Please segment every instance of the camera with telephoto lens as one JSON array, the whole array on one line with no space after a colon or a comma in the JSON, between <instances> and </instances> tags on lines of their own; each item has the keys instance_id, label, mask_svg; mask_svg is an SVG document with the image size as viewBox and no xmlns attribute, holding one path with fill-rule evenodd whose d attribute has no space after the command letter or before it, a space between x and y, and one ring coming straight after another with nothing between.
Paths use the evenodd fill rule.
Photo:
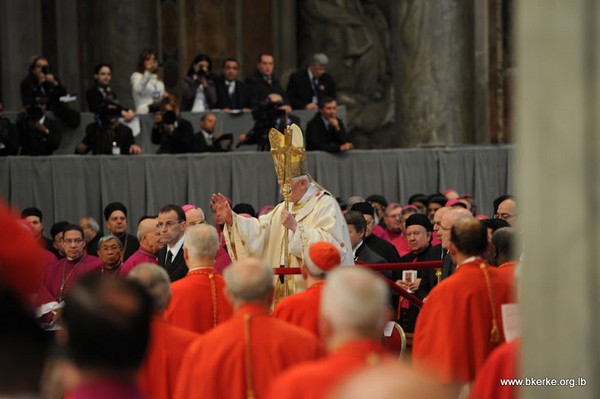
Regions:
<instances>
[{"instance_id":1,"label":"camera with telephoto lens","mask_svg":"<svg viewBox=\"0 0 600 399\"><path fill-rule=\"evenodd\" d=\"M163 113L163 123L167 125L173 125L175 122L177 118L177 116L175 112L171 110L172 111L167 111Z\"/></svg>"},{"instance_id":2,"label":"camera with telephoto lens","mask_svg":"<svg viewBox=\"0 0 600 399\"><path fill-rule=\"evenodd\" d=\"M46 65L41 68L41 72L46 75L47 74L49 73L49 67Z\"/></svg>"},{"instance_id":3,"label":"camera with telephoto lens","mask_svg":"<svg viewBox=\"0 0 600 399\"><path fill-rule=\"evenodd\" d=\"M116 118L117 120L121 115L121 110L117 107L112 104L105 104L102 109L99 116L100 125L104 127L110 127Z\"/></svg>"}]
</instances>

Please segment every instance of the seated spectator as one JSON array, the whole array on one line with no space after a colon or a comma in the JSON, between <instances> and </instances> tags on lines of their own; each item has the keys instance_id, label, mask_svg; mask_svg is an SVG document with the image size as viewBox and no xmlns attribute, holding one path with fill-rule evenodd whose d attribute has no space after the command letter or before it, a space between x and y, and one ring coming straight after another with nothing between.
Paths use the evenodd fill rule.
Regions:
<instances>
[{"instance_id":1,"label":"seated spectator","mask_svg":"<svg viewBox=\"0 0 600 399\"><path fill-rule=\"evenodd\" d=\"M46 104L48 109L54 113L58 118L68 126L73 129L77 128L80 123L80 116L79 112L73 110L68 107L69 96L67 90L60 83L56 76L51 72L48 60L42 56L38 56L34 58L29 67L29 74L21 81L20 88L22 103L25 106L30 106L38 103L40 98Z\"/></svg>"},{"instance_id":2,"label":"seated spectator","mask_svg":"<svg viewBox=\"0 0 600 399\"><path fill-rule=\"evenodd\" d=\"M217 152L230 151L232 146L233 138L232 134L224 134L221 132L216 132L217 120L217 116L213 113L206 113L201 117L200 124L200 131L194 134L194 152Z\"/></svg>"},{"instance_id":3,"label":"seated spectator","mask_svg":"<svg viewBox=\"0 0 600 399\"><path fill-rule=\"evenodd\" d=\"M325 97L335 98L335 86L333 78L325 72L329 59L325 54L317 53L312 56L308 64L307 68L299 70L290 76L286 94L293 109L318 109L318 105L320 100Z\"/></svg>"},{"instance_id":4,"label":"seated spectator","mask_svg":"<svg viewBox=\"0 0 600 399\"><path fill-rule=\"evenodd\" d=\"M36 156L51 155L60 145L62 135L56 121L45 114L47 105L41 97L30 105L24 107L19 114L17 122L17 126L21 148L20 155L32 155Z\"/></svg>"},{"instance_id":5,"label":"seated spectator","mask_svg":"<svg viewBox=\"0 0 600 399\"><path fill-rule=\"evenodd\" d=\"M155 102L159 102L165 94L165 88L164 84L160 79L158 73L159 69L159 65L157 61L156 55L153 50L146 49L141 52L138 61L137 70L131 76L130 81L132 89L132 93L136 114L148 114L150 105Z\"/></svg>"},{"instance_id":6,"label":"seated spectator","mask_svg":"<svg viewBox=\"0 0 600 399\"><path fill-rule=\"evenodd\" d=\"M212 75L212 61L209 56L202 54L197 54L188 70L187 74L180 79L181 99L181 111L202 112L214 108L217 101L215 86Z\"/></svg>"},{"instance_id":7,"label":"seated spectator","mask_svg":"<svg viewBox=\"0 0 600 399\"><path fill-rule=\"evenodd\" d=\"M156 154L163 154L186 153L193 152L194 144L194 133L193 128L190 122L180 117L178 105L173 96L167 95L161 103L159 111L154 114L154 125L152 131L152 144L161 144Z\"/></svg>"},{"instance_id":8,"label":"seated spectator","mask_svg":"<svg viewBox=\"0 0 600 399\"><path fill-rule=\"evenodd\" d=\"M279 80L273 76L274 68L274 56L268 53L262 53L258 55L256 71L245 79L245 81L250 93L250 104L253 109L256 109L259 105L268 96L273 93L279 94L283 99L285 95L284 90ZM286 111L291 113L291 107Z\"/></svg>"},{"instance_id":9,"label":"seated spectator","mask_svg":"<svg viewBox=\"0 0 600 399\"><path fill-rule=\"evenodd\" d=\"M17 129L15 125L11 123L9 119L3 117L4 105L0 99L0 156L17 155L19 147L19 138Z\"/></svg>"},{"instance_id":10,"label":"seated spectator","mask_svg":"<svg viewBox=\"0 0 600 399\"><path fill-rule=\"evenodd\" d=\"M90 112L99 115L107 104L113 105L120 111L120 115L128 122L134 118L135 114L133 111L120 105L116 94L109 85L112 77L112 68L109 64L101 63L94 66L94 79L93 84L86 92L86 98Z\"/></svg>"},{"instance_id":11,"label":"seated spectator","mask_svg":"<svg viewBox=\"0 0 600 399\"><path fill-rule=\"evenodd\" d=\"M226 58L223 63L223 71L222 75L215 78L214 80L217 98L217 102L214 108L222 109L223 112L242 111L247 112L251 112L250 93L246 84L238 79L239 75L239 63L237 59L233 58Z\"/></svg>"},{"instance_id":12,"label":"seated spectator","mask_svg":"<svg viewBox=\"0 0 600 399\"><path fill-rule=\"evenodd\" d=\"M306 132L306 150L311 151L318 150L333 153L344 152L353 149L353 145L343 123L337 116L337 103L332 97L324 97L319 104L319 112L308 122Z\"/></svg>"},{"instance_id":13,"label":"seated spectator","mask_svg":"<svg viewBox=\"0 0 600 399\"><path fill-rule=\"evenodd\" d=\"M128 127L120 123L119 118L122 111L114 105L110 104L106 104L103 108L97 121L86 126L86 134L82 142L77 145L75 149L75 153L80 154L84 154L90 151L95 155L108 155L133 154L137 155L142 153L142 149L135 143L132 130Z\"/></svg>"},{"instance_id":14,"label":"seated spectator","mask_svg":"<svg viewBox=\"0 0 600 399\"><path fill-rule=\"evenodd\" d=\"M299 118L292 114L289 106L284 103L281 95L273 93L268 96L264 101L260 103L257 109L253 111L253 117L255 121L254 127L249 133L240 135L238 146L241 145L257 144L257 151L265 151L270 149L268 134L271 128L274 128L281 132L283 132L287 126L294 123L298 125L301 124Z\"/></svg>"}]
</instances>

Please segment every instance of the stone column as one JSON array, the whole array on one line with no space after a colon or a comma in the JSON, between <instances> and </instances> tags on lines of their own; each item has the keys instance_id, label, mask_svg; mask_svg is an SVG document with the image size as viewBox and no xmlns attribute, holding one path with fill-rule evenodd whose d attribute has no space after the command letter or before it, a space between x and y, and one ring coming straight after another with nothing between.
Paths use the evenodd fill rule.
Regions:
<instances>
[{"instance_id":1,"label":"stone column","mask_svg":"<svg viewBox=\"0 0 600 399\"><path fill-rule=\"evenodd\" d=\"M281 1L277 0L272 0L273 14L274 42L274 54L278 71L277 75L286 79L281 83L287 85L287 79L297 68L305 60L297 59L297 40L296 36L297 26L296 0Z\"/></svg>"},{"instance_id":2,"label":"stone column","mask_svg":"<svg viewBox=\"0 0 600 399\"><path fill-rule=\"evenodd\" d=\"M572 388L539 386L525 388L523 397L551 399L556 398L600 398L600 341L597 334L600 329L600 265L598 260L600 236L600 118L598 108L600 97L600 49L598 42L600 27L600 4L595 0L554 1L528 0L517 2L517 115L516 134L518 145L518 190L521 205L519 211L524 237L525 260L522 265L521 283L524 344L523 375L527 377L564 379L581 377L586 379L587 385Z\"/></svg>"},{"instance_id":3,"label":"stone column","mask_svg":"<svg viewBox=\"0 0 600 399\"><path fill-rule=\"evenodd\" d=\"M395 8L393 12L396 35L392 43L392 63L395 67L394 76L396 131L399 136L394 140L403 146L474 143L474 88L475 84L474 51L474 13L473 0L425 0L419 1L401 0L394 4Z\"/></svg>"},{"instance_id":4,"label":"stone column","mask_svg":"<svg viewBox=\"0 0 600 399\"><path fill-rule=\"evenodd\" d=\"M1 89L0 96L3 100L6 111L17 111L21 105L20 90L20 82L28 73L28 62L31 56L40 54L42 50L41 15L41 8L38 0L21 0L19 1L0 1L0 63Z\"/></svg>"},{"instance_id":5,"label":"stone column","mask_svg":"<svg viewBox=\"0 0 600 399\"><path fill-rule=\"evenodd\" d=\"M131 95L130 76L135 70L138 56L142 49L151 48L159 52L157 1L139 0L124 1L116 0L104 0L89 2L79 2L81 55L80 69L83 81L90 83L93 77L93 66L100 62L107 62L113 65L112 87L116 92L120 101L123 105L132 107L133 103ZM83 109L88 109L86 104Z\"/></svg>"}]
</instances>

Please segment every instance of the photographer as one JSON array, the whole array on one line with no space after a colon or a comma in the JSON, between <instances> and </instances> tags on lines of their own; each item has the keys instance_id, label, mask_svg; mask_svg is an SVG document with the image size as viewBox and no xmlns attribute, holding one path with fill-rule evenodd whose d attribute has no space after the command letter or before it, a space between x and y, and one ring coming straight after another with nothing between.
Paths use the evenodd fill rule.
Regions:
<instances>
[{"instance_id":1,"label":"photographer","mask_svg":"<svg viewBox=\"0 0 600 399\"><path fill-rule=\"evenodd\" d=\"M202 54L198 54L194 59L186 75L180 79L181 97L181 111L202 112L214 108L217 101L216 91L212 75L212 61L209 56Z\"/></svg>"},{"instance_id":2,"label":"photographer","mask_svg":"<svg viewBox=\"0 0 600 399\"><path fill-rule=\"evenodd\" d=\"M21 81L20 88L22 103L25 106L33 105L37 98L42 98L46 104L48 109L53 112L62 121L68 126L73 129L77 128L80 123L80 116L79 112L70 109L65 101L68 101L68 92L60 83L58 79L50 71L48 60L44 57L39 56L34 58L29 67L29 74Z\"/></svg>"},{"instance_id":3,"label":"photographer","mask_svg":"<svg viewBox=\"0 0 600 399\"><path fill-rule=\"evenodd\" d=\"M86 134L82 142L77 145L75 149L75 153L80 154L84 154L90 151L95 155L142 154L141 148L135 144L132 130L118 121L121 114L121 110L112 104L107 104L102 109L96 121L86 127Z\"/></svg>"},{"instance_id":4,"label":"photographer","mask_svg":"<svg viewBox=\"0 0 600 399\"><path fill-rule=\"evenodd\" d=\"M33 101L32 105L29 105L22 108L17 121L17 126L21 147L21 155L32 155L36 156L45 155L52 155L55 150L60 146L61 134L58 128L57 122L48 117L45 113L47 106L43 98L38 98Z\"/></svg>"},{"instance_id":5,"label":"photographer","mask_svg":"<svg viewBox=\"0 0 600 399\"><path fill-rule=\"evenodd\" d=\"M17 155L19 147L19 139L17 130L15 125L11 123L9 119L3 117L4 105L2 101L0 101L0 156Z\"/></svg>"},{"instance_id":6,"label":"photographer","mask_svg":"<svg viewBox=\"0 0 600 399\"><path fill-rule=\"evenodd\" d=\"M130 81L136 114L149 114L149 105L161 101L166 94L164 84L159 76L159 66L156 55L152 49L145 49L140 54L138 58L137 69L130 77Z\"/></svg>"},{"instance_id":7,"label":"photographer","mask_svg":"<svg viewBox=\"0 0 600 399\"><path fill-rule=\"evenodd\" d=\"M270 145L268 135L271 128L274 128L281 132L289 125L294 123L300 125L300 119L291 113L291 107L283 102L282 96L272 92L265 100L258 104L258 108L253 111L253 117L255 121L255 125L249 133L240 135L238 145L244 145L257 144L257 151L265 151L270 150Z\"/></svg>"},{"instance_id":8,"label":"photographer","mask_svg":"<svg viewBox=\"0 0 600 399\"><path fill-rule=\"evenodd\" d=\"M154 124L151 139L153 144L160 144L157 154L167 153L168 154L193 152L194 144L194 133L193 128L190 122L180 117L178 106L173 96L167 95L160 104L158 110L153 105L150 112L154 112Z\"/></svg>"},{"instance_id":9,"label":"photographer","mask_svg":"<svg viewBox=\"0 0 600 399\"><path fill-rule=\"evenodd\" d=\"M112 68L109 64L101 63L94 67L94 79L93 84L86 92L86 99L88 104L89 110L97 116L101 113L105 105L110 104L114 105L119 111L126 122L130 122L135 116L135 114L132 110L120 105L115 92L111 89L110 84L112 76Z\"/></svg>"}]
</instances>

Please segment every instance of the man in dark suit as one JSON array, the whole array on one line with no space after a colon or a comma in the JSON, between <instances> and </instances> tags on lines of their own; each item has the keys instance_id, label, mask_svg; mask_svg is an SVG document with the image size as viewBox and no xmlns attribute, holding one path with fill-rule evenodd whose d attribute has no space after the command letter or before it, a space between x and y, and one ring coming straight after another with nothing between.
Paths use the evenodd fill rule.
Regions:
<instances>
[{"instance_id":1,"label":"man in dark suit","mask_svg":"<svg viewBox=\"0 0 600 399\"><path fill-rule=\"evenodd\" d=\"M46 115L47 104L43 100L38 98L33 104L24 107L24 112L20 112L17 122L17 127L21 149L20 155L33 155L37 156L46 155L52 155L55 150L60 146L62 136L57 122Z\"/></svg>"},{"instance_id":2,"label":"man in dark suit","mask_svg":"<svg viewBox=\"0 0 600 399\"><path fill-rule=\"evenodd\" d=\"M180 116L178 104L173 96L167 96L162 102L160 111L154 113L154 123L151 135L152 144L160 144L157 154L163 154L186 153L193 152L194 144L194 131L191 123Z\"/></svg>"},{"instance_id":3,"label":"man in dark suit","mask_svg":"<svg viewBox=\"0 0 600 399\"><path fill-rule=\"evenodd\" d=\"M160 232L160 237L163 244L166 244L157 252L158 264L166 269L172 282L180 279L186 276L188 269L184 260L182 245L183 247L184 237L186 217L182 208L179 205L169 204L160 209L157 220L157 226Z\"/></svg>"},{"instance_id":4,"label":"man in dark suit","mask_svg":"<svg viewBox=\"0 0 600 399\"><path fill-rule=\"evenodd\" d=\"M262 53L258 55L257 64L257 70L251 75L246 78L245 82L250 92L250 103L252 108L256 108L260 102L267 98L269 94L276 93L284 97L285 93L278 79L275 78L273 74L274 70L274 59L273 55L266 53Z\"/></svg>"},{"instance_id":5,"label":"man in dark suit","mask_svg":"<svg viewBox=\"0 0 600 399\"><path fill-rule=\"evenodd\" d=\"M216 90L217 100L215 108L224 110L222 112L230 112L233 110L242 110L246 112L251 112L250 95L248 88L244 82L238 80L239 72L239 63L237 59L233 58L226 58L223 63L223 73L214 80Z\"/></svg>"},{"instance_id":6,"label":"man in dark suit","mask_svg":"<svg viewBox=\"0 0 600 399\"><path fill-rule=\"evenodd\" d=\"M257 151L266 151L270 150L270 143L268 137L269 131L273 128L281 132L289 125L293 124L300 125L300 119L294 115L290 113L291 108L283 102L283 99L280 94L272 93L262 102L258 106L253 112L253 116L255 123L251 131L245 134L241 134L238 139L238 145L243 145L257 144Z\"/></svg>"},{"instance_id":7,"label":"man in dark suit","mask_svg":"<svg viewBox=\"0 0 600 399\"><path fill-rule=\"evenodd\" d=\"M306 132L306 151L312 151L316 150L334 153L344 152L352 149L353 145L343 123L337 116L337 103L332 97L324 97L319 104L319 112L308 122Z\"/></svg>"},{"instance_id":8,"label":"man in dark suit","mask_svg":"<svg viewBox=\"0 0 600 399\"><path fill-rule=\"evenodd\" d=\"M213 113L210 112L203 115L200 120L200 131L194 134L194 152L217 152L230 151L232 142L231 134L225 135L221 132L216 132L217 120L217 116Z\"/></svg>"},{"instance_id":9,"label":"man in dark suit","mask_svg":"<svg viewBox=\"0 0 600 399\"><path fill-rule=\"evenodd\" d=\"M362 213L357 211L349 211L344 216L347 224L353 251L354 253L354 260L368 264L387 263L386 259L371 250L364 241L366 229L366 222Z\"/></svg>"},{"instance_id":10,"label":"man in dark suit","mask_svg":"<svg viewBox=\"0 0 600 399\"><path fill-rule=\"evenodd\" d=\"M353 211L357 211L362 213L366 222L366 231L364 241L371 250L381 256L386 260L386 263L396 263L400 261L400 257L395 246L389 242L373 234L373 229L375 226L375 221L374 217L375 213L375 208L370 202L358 202L353 205L350 210Z\"/></svg>"},{"instance_id":11,"label":"man in dark suit","mask_svg":"<svg viewBox=\"0 0 600 399\"><path fill-rule=\"evenodd\" d=\"M441 249L439 246L431 247L432 225L428 217L423 214L413 214L407 218L405 223L407 241L411 252L401 258L399 262L408 262L406 263L439 260L441 256ZM401 272L395 272L396 283L403 288L413 293L421 299L425 298L436 283L435 269L419 269L416 274L416 279L404 279ZM400 304L401 312L399 312L399 322L405 331L413 332L417 316L419 312L419 308L411 304L405 303Z\"/></svg>"},{"instance_id":12,"label":"man in dark suit","mask_svg":"<svg viewBox=\"0 0 600 399\"><path fill-rule=\"evenodd\" d=\"M127 217L128 212L126 206L119 202L112 202L105 207L103 212L105 220L105 224L108 233L115 236L120 239L121 242L124 249L123 261L125 261L139 249L139 242L136 236L127 233L128 220ZM91 255L97 256L94 254L90 254Z\"/></svg>"},{"instance_id":13,"label":"man in dark suit","mask_svg":"<svg viewBox=\"0 0 600 399\"><path fill-rule=\"evenodd\" d=\"M333 79L330 75L326 73L326 67L329 61L327 56L321 53L317 53L312 56L307 68L299 70L291 75L287 87L287 96L293 109L317 109L319 101L324 97L328 97L335 98L335 84Z\"/></svg>"}]
</instances>

